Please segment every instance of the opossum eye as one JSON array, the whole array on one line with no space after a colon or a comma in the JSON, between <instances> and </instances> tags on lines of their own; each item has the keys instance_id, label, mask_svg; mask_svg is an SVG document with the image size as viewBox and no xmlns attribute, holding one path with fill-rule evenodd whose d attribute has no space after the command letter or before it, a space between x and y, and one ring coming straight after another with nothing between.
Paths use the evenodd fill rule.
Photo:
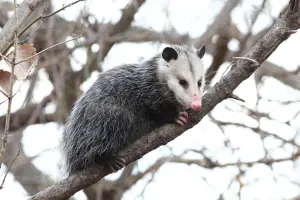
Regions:
<instances>
[{"instance_id":1,"label":"opossum eye","mask_svg":"<svg viewBox=\"0 0 300 200\"><path fill-rule=\"evenodd\" d=\"M183 79L180 79L179 82L179 84L185 87L187 86L187 81Z\"/></svg>"},{"instance_id":2,"label":"opossum eye","mask_svg":"<svg viewBox=\"0 0 300 200\"><path fill-rule=\"evenodd\" d=\"M198 87L201 87L202 83L200 79L198 82Z\"/></svg>"}]
</instances>

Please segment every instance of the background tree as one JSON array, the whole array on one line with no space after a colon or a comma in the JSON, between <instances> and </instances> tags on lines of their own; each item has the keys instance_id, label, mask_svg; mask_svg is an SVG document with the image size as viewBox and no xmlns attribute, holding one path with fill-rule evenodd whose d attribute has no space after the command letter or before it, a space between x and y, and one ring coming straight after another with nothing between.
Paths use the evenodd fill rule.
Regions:
<instances>
[{"instance_id":1,"label":"background tree","mask_svg":"<svg viewBox=\"0 0 300 200\"><path fill-rule=\"evenodd\" d=\"M156 1L152 0L116 1L99 2L91 0L73 6L55 15L39 20L19 37L19 41L33 44L37 52L81 34L79 39L56 46L39 55L36 69L21 86L14 97L8 141L4 159L5 168L1 167L1 178L20 149L20 154L14 162L0 196L8 198L16 188L20 188L12 179L20 184L28 196L34 195L62 178L59 169L60 159L57 146L64 122L76 100L87 89L98 73L118 64L136 62L149 58L167 43L192 44L196 47L206 44L207 54L204 59L207 70L207 91L228 71L230 64L234 67L238 66L231 58L244 56L270 29L288 8L288 3L274 0L252 1L231 0L223 1L185 1ZM300 82L299 75L300 63L298 57L300 40L299 33L295 33L272 54L267 61L262 64L254 74L237 88L234 93L246 102L236 101L237 97L223 101L204 117L200 123L165 146L162 146L129 165L125 169L102 180L75 195L79 199L97 200L104 199L129 199L140 198L151 199L155 198L224 199L297 199L300 194L299 181L299 129L300 112L299 99ZM62 2L43 0L35 10L24 21L23 27L42 13L53 13L71 0ZM0 48L3 55L5 49L1 46L13 6L13 1L0 1ZM7 101L2 103L1 130L5 128ZM56 141L50 149L38 147L44 142ZM291 26L297 29L300 23L298 17L298 24ZM20 199L24 198L20 189ZM294 1L296 5L300 2Z\"/></svg>"}]
</instances>

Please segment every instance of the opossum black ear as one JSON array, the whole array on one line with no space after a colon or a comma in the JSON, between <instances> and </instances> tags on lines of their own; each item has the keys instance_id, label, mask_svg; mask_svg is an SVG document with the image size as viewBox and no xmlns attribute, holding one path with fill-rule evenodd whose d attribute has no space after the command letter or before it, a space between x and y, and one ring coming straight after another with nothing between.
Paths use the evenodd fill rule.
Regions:
<instances>
[{"instance_id":1,"label":"opossum black ear","mask_svg":"<svg viewBox=\"0 0 300 200\"><path fill-rule=\"evenodd\" d=\"M172 59L176 60L178 58L178 54L175 49L174 49L170 47L166 47L162 52L162 58L166 61L168 62Z\"/></svg>"},{"instance_id":2,"label":"opossum black ear","mask_svg":"<svg viewBox=\"0 0 300 200\"><path fill-rule=\"evenodd\" d=\"M206 51L205 45L204 45L199 49L197 50L197 54L200 59L202 59Z\"/></svg>"}]
</instances>

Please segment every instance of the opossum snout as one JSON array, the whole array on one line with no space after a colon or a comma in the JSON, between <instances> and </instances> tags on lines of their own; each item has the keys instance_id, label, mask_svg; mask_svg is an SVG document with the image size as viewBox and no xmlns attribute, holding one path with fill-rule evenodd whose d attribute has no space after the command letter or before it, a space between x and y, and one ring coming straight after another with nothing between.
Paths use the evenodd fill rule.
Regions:
<instances>
[{"instance_id":1,"label":"opossum snout","mask_svg":"<svg viewBox=\"0 0 300 200\"><path fill-rule=\"evenodd\" d=\"M194 110L199 111L201 107L201 104L198 102L194 102L191 104L191 108Z\"/></svg>"},{"instance_id":2,"label":"opossum snout","mask_svg":"<svg viewBox=\"0 0 300 200\"><path fill-rule=\"evenodd\" d=\"M201 104L199 100L199 96L197 94L193 94L193 102L191 104L191 108L194 110L199 111L201 107Z\"/></svg>"}]
</instances>

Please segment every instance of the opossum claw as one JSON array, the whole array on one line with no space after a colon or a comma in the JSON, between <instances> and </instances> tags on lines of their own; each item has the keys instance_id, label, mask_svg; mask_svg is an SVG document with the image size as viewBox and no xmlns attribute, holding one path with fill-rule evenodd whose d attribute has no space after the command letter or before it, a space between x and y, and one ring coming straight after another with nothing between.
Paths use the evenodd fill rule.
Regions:
<instances>
[{"instance_id":1,"label":"opossum claw","mask_svg":"<svg viewBox=\"0 0 300 200\"><path fill-rule=\"evenodd\" d=\"M117 157L116 157L108 163L108 167L114 172L116 172L120 170L121 169L126 166L126 165L125 161L126 162L123 158Z\"/></svg>"},{"instance_id":2,"label":"opossum claw","mask_svg":"<svg viewBox=\"0 0 300 200\"><path fill-rule=\"evenodd\" d=\"M181 126L183 126L187 123L188 113L185 111L183 111L179 113L179 117L174 121Z\"/></svg>"}]
</instances>

